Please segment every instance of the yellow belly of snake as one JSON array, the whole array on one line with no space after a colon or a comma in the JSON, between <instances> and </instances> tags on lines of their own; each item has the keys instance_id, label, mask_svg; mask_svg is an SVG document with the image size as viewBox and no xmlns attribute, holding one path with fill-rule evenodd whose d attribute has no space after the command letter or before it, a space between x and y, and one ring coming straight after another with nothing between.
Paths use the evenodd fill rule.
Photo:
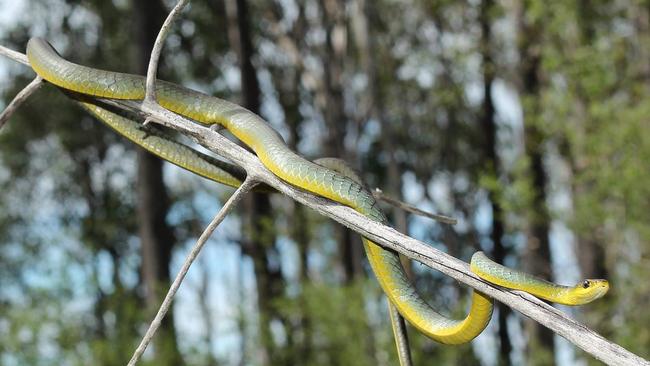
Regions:
<instances>
[{"instance_id":1,"label":"yellow belly of snake","mask_svg":"<svg viewBox=\"0 0 650 366\"><path fill-rule=\"evenodd\" d=\"M351 207L372 219L381 222L387 222L370 192L354 178L305 159L288 148L280 136L259 116L233 103L213 97L165 81L156 81L158 101L163 107L204 124L220 124L253 150L268 169L285 181L308 191ZM465 319L457 320L448 318L438 313L425 302L408 280L396 252L383 248L364 237L363 242L372 269L389 300L407 321L430 338L445 344L461 344L472 340L487 326L492 314L492 300L479 292L473 291L471 308ZM99 97L119 99L142 99L144 95L144 77L95 69L67 62L43 39L33 38L28 42L27 53L32 68L47 81L60 87L78 93ZM164 159L205 177L232 186L238 186L245 173L241 169L199 153L165 137L144 132L139 124L92 103L83 102L84 107L119 133ZM486 258L480 251L472 257L471 269L479 276L496 284L529 292L550 301L574 305L586 303L604 295L608 287L606 280L587 280L571 287L557 285L499 265Z\"/></svg>"}]
</instances>

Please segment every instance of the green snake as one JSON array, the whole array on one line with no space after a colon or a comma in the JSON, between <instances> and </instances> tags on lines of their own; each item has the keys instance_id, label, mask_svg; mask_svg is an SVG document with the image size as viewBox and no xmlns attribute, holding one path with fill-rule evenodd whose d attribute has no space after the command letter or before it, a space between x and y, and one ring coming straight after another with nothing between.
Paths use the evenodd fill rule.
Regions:
<instances>
[{"instance_id":1,"label":"green snake","mask_svg":"<svg viewBox=\"0 0 650 366\"><path fill-rule=\"evenodd\" d=\"M156 84L157 101L165 108L206 125L219 124L252 149L267 168L284 181L318 195L351 207L375 221L386 223L386 219L372 195L357 178L334 161L311 162L289 149L279 134L257 115L236 104L191 90L175 84L159 80ZM493 306L491 298L473 290L470 311L463 320L450 319L438 313L425 302L408 280L396 252L382 247L363 237L363 243L370 265L381 287L401 315L411 324L431 339L446 344L462 344L470 341L483 331L491 318ZM64 59L44 39L32 38L27 45L27 56L34 71L48 82L67 90L96 97L137 100L145 97L145 79L141 76L101 70L72 63ZM241 169L195 151L164 136L145 132L139 124L92 103L81 101L84 107L101 120L132 141L166 160L209 179L235 187L240 184L245 174ZM560 286L502 266L488 259L480 251L472 257L471 270L480 277L495 284L524 291L553 302L575 305L587 303L605 295L609 286L607 280L586 280L573 287Z\"/></svg>"}]
</instances>

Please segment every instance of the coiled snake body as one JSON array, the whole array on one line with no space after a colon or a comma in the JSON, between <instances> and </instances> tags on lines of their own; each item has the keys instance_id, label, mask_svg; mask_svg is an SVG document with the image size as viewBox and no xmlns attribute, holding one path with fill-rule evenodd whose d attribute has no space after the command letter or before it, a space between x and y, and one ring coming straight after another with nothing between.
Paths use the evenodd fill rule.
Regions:
<instances>
[{"instance_id":1,"label":"coiled snake body","mask_svg":"<svg viewBox=\"0 0 650 366\"><path fill-rule=\"evenodd\" d=\"M386 219L372 195L361 183L349 176L323 166L334 165L332 161L321 161L321 165L307 160L288 148L280 136L262 118L238 105L167 82L156 81L157 101L165 108L204 124L220 124L253 150L268 169L287 182L311 192L351 207L370 218L383 223ZM460 344L473 340L487 325L492 315L492 300L479 292L473 291L471 308L466 318L459 320L450 319L438 313L425 302L408 280L396 252L383 248L364 237L363 242L372 269L389 300L406 320L430 338L445 344ZM48 82L74 92L99 97L119 99L143 99L145 91L145 82L142 76L99 70L65 61L44 39L34 38L28 42L27 55L33 69ZM210 179L236 187L241 181L243 172L239 169L206 156L161 136L151 136L142 131L139 124L91 103L83 102L84 107L126 137L165 159ZM606 280L588 280L572 287L564 287L540 280L522 272L512 270L494 263L479 252L472 257L472 270L485 279L496 284L523 290L552 301L575 305L588 302L604 295L608 287Z\"/></svg>"}]
</instances>

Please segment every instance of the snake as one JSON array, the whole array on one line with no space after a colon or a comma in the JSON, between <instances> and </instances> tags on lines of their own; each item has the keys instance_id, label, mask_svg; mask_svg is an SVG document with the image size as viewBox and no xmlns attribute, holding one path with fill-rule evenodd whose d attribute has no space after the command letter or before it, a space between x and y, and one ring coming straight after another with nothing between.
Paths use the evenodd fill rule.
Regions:
<instances>
[{"instance_id":1,"label":"snake","mask_svg":"<svg viewBox=\"0 0 650 366\"><path fill-rule=\"evenodd\" d=\"M271 172L284 181L309 192L350 207L372 220L386 224L387 220L369 190L344 165L332 160L309 161L289 148L279 134L263 119L256 114L234 103L158 79L155 84L157 101L164 108L205 125L220 125L251 149ZM481 333L490 321L493 309L493 299L479 291L472 290L470 309L464 319L452 319L438 312L425 301L408 279L400 261L398 253L363 237L362 241L371 268L391 305L414 327L428 337L440 343L455 345L469 342ZM27 46L27 56L33 70L45 80L67 91L100 98L139 100L145 97L145 80L143 76L97 69L73 63L65 59L43 38L31 38ZM153 153L183 168L212 180L234 187L239 186L245 174L242 169L198 152L165 136L144 131L141 124L88 101L79 101L86 109L123 136ZM610 287L606 279L587 279L573 286L563 286L540 279L530 274L505 267L491 260L480 251L472 256L470 267L475 274L493 284L530 293L548 301L572 305L581 305L602 297Z\"/></svg>"}]
</instances>

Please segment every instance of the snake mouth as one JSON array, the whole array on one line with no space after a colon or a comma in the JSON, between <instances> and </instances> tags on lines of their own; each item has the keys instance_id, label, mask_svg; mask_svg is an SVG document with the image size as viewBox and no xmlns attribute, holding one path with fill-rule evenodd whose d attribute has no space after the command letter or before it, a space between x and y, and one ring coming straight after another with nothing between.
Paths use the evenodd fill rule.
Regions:
<instances>
[{"instance_id":1,"label":"snake mouth","mask_svg":"<svg viewBox=\"0 0 650 366\"><path fill-rule=\"evenodd\" d=\"M607 293L609 288L607 287L600 287L595 293L592 299L592 301L598 299L602 297Z\"/></svg>"},{"instance_id":2,"label":"snake mouth","mask_svg":"<svg viewBox=\"0 0 650 366\"><path fill-rule=\"evenodd\" d=\"M589 302L593 301L602 297L608 292L610 286L608 281L603 279L594 279L592 280L588 280L591 284L592 288L591 293L589 297Z\"/></svg>"}]
</instances>

